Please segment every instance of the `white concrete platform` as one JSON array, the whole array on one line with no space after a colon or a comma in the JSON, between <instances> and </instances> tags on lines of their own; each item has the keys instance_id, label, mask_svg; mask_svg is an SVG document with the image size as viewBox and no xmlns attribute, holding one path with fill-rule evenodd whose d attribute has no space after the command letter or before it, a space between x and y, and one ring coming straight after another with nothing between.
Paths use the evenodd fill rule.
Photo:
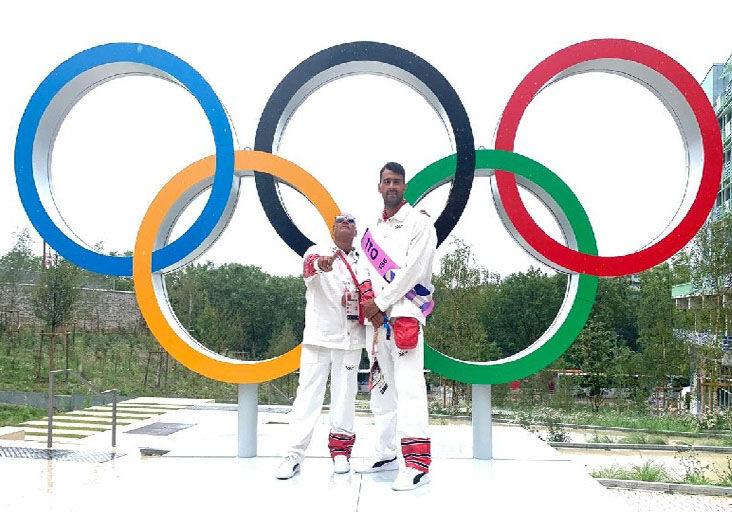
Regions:
<instances>
[{"instance_id":1,"label":"white concrete platform","mask_svg":"<svg viewBox=\"0 0 732 512\"><path fill-rule=\"evenodd\" d=\"M118 407L116 412L129 415L145 415L150 416L158 414L163 414L170 411L165 409L159 409L124 407ZM113 406L94 406L83 410L85 411L94 412L103 412L111 414L113 411Z\"/></svg>"},{"instance_id":2,"label":"white concrete platform","mask_svg":"<svg viewBox=\"0 0 732 512\"><path fill-rule=\"evenodd\" d=\"M82 409L84 410L72 411L64 414L67 416L87 417L91 419L97 418L106 419L112 419L112 411L102 411L86 409ZM131 413L124 411L117 411L117 417L125 417L135 419L141 418L142 419L156 415L147 413L142 414L136 413Z\"/></svg>"},{"instance_id":3,"label":"white concrete platform","mask_svg":"<svg viewBox=\"0 0 732 512\"><path fill-rule=\"evenodd\" d=\"M89 423L89 425L112 426L111 416L109 419L101 417L90 418L86 418L83 416L54 415L53 422ZM124 425L133 423L136 420L126 420L128 419L121 420L117 419L117 424L124 424ZM37 420L45 422L48 420Z\"/></svg>"},{"instance_id":4,"label":"white concrete platform","mask_svg":"<svg viewBox=\"0 0 732 512\"><path fill-rule=\"evenodd\" d=\"M588 475L582 466L569 460L522 428L494 425L494 461L478 461L471 458L472 432L469 426L432 425L433 461L430 484L414 491L397 493L389 488L396 472L362 476L358 474L334 475L326 446L328 429L327 416L322 415L300 474L287 481L276 480L273 475L285 442L287 415L275 413L260 413L258 428L258 458L237 459L237 412L213 410L178 410L159 417L155 421L175 423L195 423L192 427L165 437L118 433L118 452L126 455L104 464L0 458L0 510L68 511L131 510L205 510L217 507L262 511L344 511L433 510L452 512L455 506L467 509L494 509L564 511L622 512L627 506ZM373 426L369 416L358 416L354 459L370 455L373 438ZM75 449L110 450L109 432L88 437ZM171 450L164 457L141 457L139 446Z\"/></svg>"},{"instance_id":5,"label":"white concrete platform","mask_svg":"<svg viewBox=\"0 0 732 512\"><path fill-rule=\"evenodd\" d=\"M198 405L213 404L215 400L211 399L179 398L173 397L139 397L131 399L119 403L130 404L144 404L165 405L183 407Z\"/></svg>"},{"instance_id":6,"label":"white concrete platform","mask_svg":"<svg viewBox=\"0 0 732 512\"><path fill-rule=\"evenodd\" d=\"M78 428L82 430L98 431L99 432L107 430L107 429L104 425L79 423L78 422L58 420L54 416L54 421L52 427L55 429L71 429ZM31 420L33 421L28 421L23 424L25 426L35 428L47 428L48 420Z\"/></svg>"}]
</instances>

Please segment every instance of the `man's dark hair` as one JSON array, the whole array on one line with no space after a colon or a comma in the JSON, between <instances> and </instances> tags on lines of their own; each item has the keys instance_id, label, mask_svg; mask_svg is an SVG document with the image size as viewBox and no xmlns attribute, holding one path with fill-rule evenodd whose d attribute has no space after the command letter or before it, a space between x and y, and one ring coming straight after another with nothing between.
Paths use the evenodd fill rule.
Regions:
<instances>
[{"instance_id":1,"label":"man's dark hair","mask_svg":"<svg viewBox=\"0 0 732 512\"><path fill-rule=\"evenodd\" d=\"M384 170L388 170L392 172L396 173L400 175L406 180L406 175L405 170L402 165L396 162L387 162L380 171L380 182L382 178Z\"/></svg>"}]
</instances>

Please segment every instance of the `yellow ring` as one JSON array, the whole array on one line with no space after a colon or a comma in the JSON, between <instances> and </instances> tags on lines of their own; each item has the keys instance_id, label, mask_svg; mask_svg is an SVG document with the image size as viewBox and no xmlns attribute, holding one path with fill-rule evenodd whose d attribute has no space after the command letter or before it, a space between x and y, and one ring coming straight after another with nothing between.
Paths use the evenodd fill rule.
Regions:
<instances>
[{"instance_id":1,"label":"yellow ring","mask_svg":"<svg viewBox=\"0 0 732 512\"><path fill-rule=\"evenodd\" d=\"M218 381L240 384L260 383L275 379L295 371L299 365L301 347L299 345L286 353L271 359L262 361L241 361L223 357L205 348L192 337L188 342L176 332L160 308L160 298L156 295L152 269L152 252L162 224L171 207L193 186L213 177L215 169L215 156L209 156L192 164L181 171L162 188L146 212L137 235L133 257L133 277L136 296L142 314L153 335L168 353L186 367L202 375ZM251 170L267 173L289 184L299 190L318 210L323 219L329 227L339 210L334 200L321 183L303 169L291 162L270 153L240 150L235 152L235 170Z\"/></svg>"}]
</instances>

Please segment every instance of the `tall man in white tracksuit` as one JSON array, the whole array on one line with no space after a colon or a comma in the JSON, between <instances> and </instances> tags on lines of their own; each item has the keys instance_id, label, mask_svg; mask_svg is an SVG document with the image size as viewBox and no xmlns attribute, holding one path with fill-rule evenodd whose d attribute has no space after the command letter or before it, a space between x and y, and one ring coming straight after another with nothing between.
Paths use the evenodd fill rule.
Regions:
<instances>
[{"instance_id":1,"label":"tall man in white tracksuit","mask_svg":"<svg viewBox=\"0 0 732 512\"><path fill-rule=\"evenodd\" d=\"M423 371L424 357L424 341L423 332L426 316L432 309L432 269L437 243L435 228L426 213L414 209L402 199L406 186L404 169L399 163L389 162L381 169L379 187L384 203L384 210L372 233L367 232L362 241L362 249L367 260L376 297L364 303L364 313L373 326L380 326L375 342L372 327L367 328L367 350L371 359L373 376L375 361L383 375L383 381L376 384L371 391L370 403L378 433L375 457L356 470L360 472L373 472L400 469L392 485L393 490L410 490L427 483L431 460L426 389ZM400 440L402 458L397 460L396 437Z\"/></svg>"},{"instance_id":2,"label":"tall man in white tracksuit","mask_svg":"<svg viewBox=\"0 0 732 512\"><path fill-rule=\"evenodd\" d=\"M369 275L366 262L359 250L353 247L353 240L356 234L355 218L348 214L337 215L333 228L333 244L314 245L305 253L303 276L306 286L306 305L299 380L296 399L288 416L290 421L288 448L275 474L278 479L289 479L298 472L321 412L328 375L331 379L330 433L328 443L336 474L350 471L349 459L355 439L354 426L355 402L358 369L365 342L365 319L362 314L359 322L359 285L368 279Z\"/></svg>"}]
</instances>

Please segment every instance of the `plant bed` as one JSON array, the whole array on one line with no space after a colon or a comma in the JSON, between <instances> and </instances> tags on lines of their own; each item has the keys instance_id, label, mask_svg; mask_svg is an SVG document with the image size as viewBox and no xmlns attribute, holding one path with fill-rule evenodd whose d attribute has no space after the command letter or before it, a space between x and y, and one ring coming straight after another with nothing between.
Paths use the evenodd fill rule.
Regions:
<instances>
[{"instance_id":1,"label":"plant bed","mask_svg":"<svg viewBox=\"0 0 732 512\"><path fill-rule=\"evenodd\" d=\"M580 430L603 430L664 435L682 435L686 437L732 437L732 430L722 429L711 430L698 428L688 417L678 418L674 417L631 415L624 417L622 412L604 415L595 415L591 417L586 414L577 414L571 415L552 410L560 419L560 426ZM541 418L540 408L533 410L525 410L498 414L494 411L494 423L521 423L523 418L537 417L530 420L531 425L542 426L546 423ZM570 419L590 419L594 421L567 421Z\"/></svg>"},{"instance_id":2,"label":"plant bed","mask_svg":"<svg viewBox=\"0 0 732 512\"><path fill-rule=\"evenodd\" d=\"M26 406L0 404L0 426L11 426L28 421L42 419L45 417L46 412L42 409Z\"/></svg>"},{"instance_id":3,"label":"plant bed","mask_svg":"<svg viewBox=\"0 0 732 512\"><path fill-rule=\"evenodd\" d=\"M685 484L669 482L650 482L634 480L613 479L603 478L596 478L597 481L606 487L611 488L615 488L639 490L647 490L660 492L712 496L732 496L732 487L713 485L701 485Z\"/></svg>"},{"instance_id":4,"label":"plant bed","mask_svg":"<svg viewBox=\"0 0 732 512\"><path fill-rule=\"evenodd\" d=\"M650 444L610 443L586 443L564 442L548 442L551 447L560 448L595 449L602 450L640 450L659 451L682 452L690 451L716 453L727 453L732 454L732 447L712 446L679 445L657 444Z\"/></svg>"},{"instance_id":5,"label":"plant bed","mask_svg":"<svg viewBox=\"0 0 732 512\"><path fill-rule=\"evenodd\" d=\"M700 489L708 487L716 487L729 489L723 493L732 496L732 459L726 457L726 463L715 467L707 461L706 465L693 451L682 455L675 456L678 465L675 469L653 460L645 460L640 464L625 466L614 465L596 468L590 472L594 478L623 482L650 482L694 487ZM630 488L644 488L637 483L635 484L623 484ZM681 487L677 487L677 491L684 492ZM719 489L710 491L719 493ZM669 492L673 491L668 487Z\"/></svg>"}]
</instances>

